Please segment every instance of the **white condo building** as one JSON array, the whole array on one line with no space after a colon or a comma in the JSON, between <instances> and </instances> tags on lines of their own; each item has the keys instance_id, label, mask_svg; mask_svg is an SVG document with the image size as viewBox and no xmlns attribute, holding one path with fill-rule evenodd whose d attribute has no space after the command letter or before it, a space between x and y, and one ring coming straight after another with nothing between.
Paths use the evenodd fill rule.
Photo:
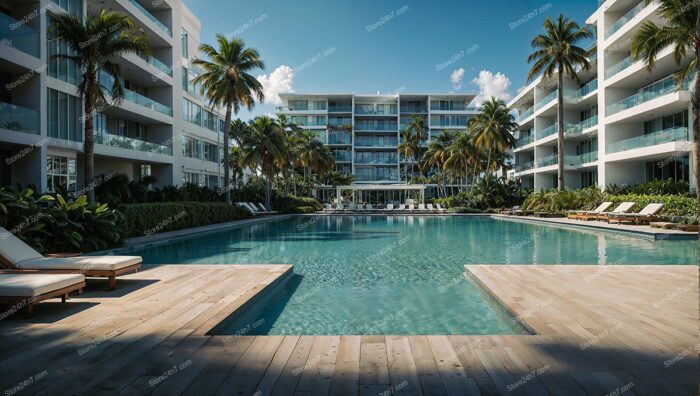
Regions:
<instances>
[{"instance_id":1,"label":"white condo building","mask_svg":"<svg viewBox=\"0 0 700 396\"><path fill-rule=\"evenodd\" d=\"M591 60L592 70L579 72L580 84L571 79L565 80L564 94L565 106L565 187L577 188L595 185L602 187L612 184L629 185L656 179L672 179L693 182L689 165L691 113L690 93L687 88L679 91L673 81L673 73L679 70L670 47L660 53L655 69L649 72L643 62L635 62L630 55L630 42L645 20L665 23L657 11L658 2L647 4L646 0L601 0L596 11L586 22L594 27L597 34L597 55ZM516 135L518 143L514 153L516 165L509 175L519 179L524 187L539 189L557 187L557 85L555 76L551 81L538 78L522 90L508 105L518 113L519 131Z\"/></svg>"},{"instance_id":2,"label":"white condo building","mask_svg":"<svg viewBox=\"0 0 700 396\"><path fill-rule=\"evenodd\" d=\"M223 139L223 124L221 115L210 112L199 92L190 82L198 71L189 64L199 48L200 21L178 0L56 0L22 1L0 0L0 124L0 185L34 184L43 192L54 191L60 186L73 190L83 189L83 122L93 122L95 127L95 174L107 176L116 172L135 178L153 174L158 180L158 185L177 185L187 182L214 187L220 185L223 172L219 161ZM130 54L119 59L125 86L125 97L119 105L105 108L93 117L84 117L80 98L75 95L79 72L70 61L56 61L51 55L66 52L66 46L52 37L50 27L53 16L68 12L81 16L97 13L102 8L120 11L131 17L145 32L152 42L153 54L148 60ZM111 87L110 80L101 77L106 86Z\"/></svg>"},{"instance_id":3,"label":"white condo building","mask_svg":"<svg viewBox=\"0 0 700 396\"><path fill-rule=\"evenodd\" d=\"M388 186L384 192L380 188L375 188L375 194L391 194L388 185L400 183L404 180L403 167L407 160L415 162L411 159L400 158L397 148L401 141L401 132L415 115L425 116L430 133L426 145L435 136L444 130L464 130L469 119L478 113L477 109L469 106L476 95L454 94L409 94L387 95L320 94L285 93L280 95L284 104L276 110L291 117L291 121L301 127L316 132L319 139L330 147L336 161L337 170L354 175L354 184L381 185ZM376 197L367 192L367 201L374 201ZM324 202L327 197L319 196Z\"/></svg>"}]
</instances>

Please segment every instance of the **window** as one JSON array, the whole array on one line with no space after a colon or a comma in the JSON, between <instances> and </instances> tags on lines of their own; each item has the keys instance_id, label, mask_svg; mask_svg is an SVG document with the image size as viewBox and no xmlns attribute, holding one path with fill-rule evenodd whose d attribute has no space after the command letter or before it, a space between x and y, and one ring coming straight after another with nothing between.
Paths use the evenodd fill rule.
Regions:
<instances>
[{"instance_id":1,"label":"window","mask_svg":"<svg viewBox=\"0 0 700 396\"><path fill-rule=\"evenodd\" d=\"M81 101L80 98L59 91L48 89L48 136L50 137L73 141L82 142Z\"/></svg>"},{"instance_id":2,"label":"window","mask_svg":"<svg viewBox=\"0 0 700 396\"><path fill-rule=\"evenodd\" d=\"M184 67L182 69L182 87L183 91L188 91L189 82L188 73L188 69Z\"/></svg>"},{"instance_id":3,"label":"window","mask_svg":"<svg viewBox=\"0 0 700 396\"><path fill-rule=\"evenodd\" d=\"M218 132L217 128L219 127L219 118L214 114L195 103L183 98L183 117L187 122L204 127L214 132Z\"/></svg>"},{"instance_id":4,"label":"window","mask_svg":"<svg viewBox=\"0 0 700 396\"><path fill-rule=\"evenodd\" d=\"M589 171L585 172L581 172L581 187L584 188L593 186L597 185L597 175L598 177L597 171Z\"/></svg>"},{"instance_id":5,"label":"window","mask_svg":"<svg viewBox=\"0 0 700 396\"><path fill-rule=\"evenodd\" d=\"M150 164L140 164L142 165L138 165L138 174L136 175L139 180L152 175L152 169Z\"/></svg>"},{"instance_id":6,"label":"window","mask_svg":"<svg viewBox=\"0 0 700 396\"><path fill-rule=\"evenodd\" d=\"M75 51L69 48L66 43L57 39L53 26L54 21L51 15L47 13L47 67L49 76L74 85L78 85L79 74L79 70L73 61L66 59L55 59L54 56L58 54L76 55Z\"/></svg>"},{"instance_id":7,"label":"window","mask_svg":"<svg viewBox=\"0 0 700 396\"><path fill-rule=\"evenodd\" d=\"M644 123L644 130L645 134L676 128L687 128L689 124L688 115L688 111L686 110L681 112L651 120Z\"/></svg>"},{"instance_id":8,"label":"window","mask_svg":"<svg viewBox=\"0 0 700 396\"><path fill-rule=\"evenodd\" d=\"M69 13L82 17L83 8L82 5L82 0L52 0L52 2L56 4L65 10Z\"/></svg>"},{"instance_id":9,"label":"window","mask_svg":"<svg viewBox=\"0 0 700 396\"><path fill-rule=\"evenodd\" d=\"M183 184L187 184L200 185L200 174L191 172L183 172Z\"/></svg>"},{"instance_id":10,"label":"window","mask_svg":"<svg viewBox=\"0 0 700 396\"><path fill-rule=\"evenodd\" d=\"M76 191L76 178L77 173L76 166L76 162L75 158L71 158L59 156L49 155L47 157L47 189L49 192Z\"/></svg>"},{"instance_id":11,"label":"window","mask_svg":"<svg viewBox=\"0 0 700 396\"><path fill-rule=\"evenodd\" d=\"M184 29L182 29L181 38L182 53L182 57L186 59L189 59L188 38L188 32Z\"/></svg>"}]
</instances>

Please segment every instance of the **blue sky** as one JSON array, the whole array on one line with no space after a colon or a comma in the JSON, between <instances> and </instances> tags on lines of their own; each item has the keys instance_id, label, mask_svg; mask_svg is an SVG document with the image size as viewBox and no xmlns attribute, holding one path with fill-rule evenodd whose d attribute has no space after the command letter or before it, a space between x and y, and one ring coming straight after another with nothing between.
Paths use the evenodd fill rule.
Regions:
<instances>
[{"instance_id":1,"label":"blue sky","mask_svg":"<svg viewBox=\"0 0 700 396\"><path fill-rule=\"evenodd\" d=\"M529 67L526 61L532 37L541 32L544 18L562 13L582 24L595 9L597 0L479 0L447 1L309 0L295 1L283 0L234 1L228 0L184 0L186 4L202 22L202 42L212 42L216 33L235 34L245 39L246 44L259 50L267 69L258 73L266 88L266 103L257 105L252 114L242 110L238 117L246 119L256 115L274 112L274 103L278 93L286 91L322 93L353 92L359 94L369 93L458 92L503 96L514 95L525 82Z\"/></svg>"}]
</instances>

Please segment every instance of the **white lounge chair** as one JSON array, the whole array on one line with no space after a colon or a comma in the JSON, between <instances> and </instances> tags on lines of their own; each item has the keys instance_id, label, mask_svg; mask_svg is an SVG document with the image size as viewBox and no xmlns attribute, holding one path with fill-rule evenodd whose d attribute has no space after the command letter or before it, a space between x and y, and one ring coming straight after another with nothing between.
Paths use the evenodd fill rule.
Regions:
<instances>
[{"instance_id":1,"label":"white lounge chair","mask_svg":"<svg viewBox=\"0 0 700 396\"><path fill-rule=\"evenodd\" d=\"M608 223L616 222L620 225L622 221L633 222L634 224L638 224L642 222L648 222L655 221L659 219L658 213L660 212L664 205L660 203L652 203L643 208L640 212L636 213L620 213L610 214L608 217Z\"/></svg>"},{"instance_id":2,"label":"white lounge chair","mask_svg":"<svg viewBox=\"0 0 700 396\"><path fill-rule=\"evenodd\" d=\"M602 220L607 221L609 216L612 215L630 212L636 203L634 202L624 202L619 205L611 212L603 212L595 216L597 220Z\"/></svg>"},{"instance_id":3,"label":"white lounge chair","mask_svg":"<svg viewBox=\"0 0 700 396\"><path fill-rule=\"evenodd\" d=\"M438 210L432 205L434 204L427 204L427 210L433 212L434 212Z\"/></svg>"},{"instance_id":4,"label":"white lounge chair","mask_svg":"<svg viewBox=\"0 0 700 396\"><path fill-rule=\"evenodd\" d=\"M269 214L274 214L279 213L279 211L275 211L261 203L258 203L258 207L261 209L260 213Z\"/></svg>"},{"instance_id":5,"label":"white lounge chair","mask_svg":"<svg viewBox=\"0 0 700 396\"><path fill-rule=\"evenodd\" d=\"M401 211L405 211L406 209L406 208L405 204L400 204L398 208L394 210Z\"/></svg>"},{"instance_id":6,"label":"white lounge chair","mask_svg":"<svg viewBox=\"0 0 700 396\"><path fill-rule=\"evenodd\" d=\"M442 207L439 203L436 203L437 210L441 212L446 212L447 210L443 208Z\"/></svg>"},{"instance_id":7,"label":"white lounge chair","mask_svg":"<svg viewBox=\"0 0 700 396\"><path fill-rule=\"evenodd\" d=\"M252 214L254 215L258 215L261 214L257 208L252 206L248 203L244 202L237 202L237 205L247 210Z\"/></svg>"},{"instance_id":8,"label":"white lounge chair","mask_svg":"<svg viewBox=\"0 0 700 396\"><path fill-rule=\"evenodd\" d=\"M89 256L50 258L45 257L25 243L13 234L0 226L0 262L6 267L11 269L37 271L51 273L78 273L90 277L107 277L109 290L113 290L116 285L116 277L125 274L138 271L141 267L142 257L138 256Z\"/></svg>"},{"instance_id":9,"label":"white lounge chair","mask_svg":"<svg viewBox=\"0 0 700 396\"><path fill-rule=\"evenodd\" d=\"M426 209L425 204L421 204L423 203L419 204L418 205L418 210L421 211L426 211Z\"/></svg>"},{"instance_id":10,"label":"white lounge chair","mask_svg":"<svg viewBox=\"0 0 700 396\"><path fill-rule=\"evenodd\" d=\"M26 317L32 317L34 304L46 300L57 297L61 297L63 303L68 297L69 293L76 291L80 294L85 286L85 276L78 274L55 274L33 273L17 271L0 271L0 304L7 305L11 305L18 310L23 309Z\"/></svg>"},{"instance_id":11,"label":"white lounge chair","mask_svg":"<svg viewBox=\"0 0 700 396\"><path fill-rule=\"evenodd\" d=\"M364 210L370 210L370 211L374 210L374 206L373 208L372 204L369 203L366 205L366 209Z\"/></svg>"},{"instance_id":12,"label":"white lounge chair","mask_svg":"<svg viewBox=\"0 0 700 396\"><path fill-rule=\"evenodd\" d=\"M406 210L410 211L414 211L415 209L414 204L409 204L408 207L408 209Z\"/></svg>"},{"instance_id":13,"label":"white lounge chair","mask_svg":"<svg viewBox=\"0 0 700 396\"><path fill-rule=\"evenodd\" d=\"M568 214L568 218L573 219L587 220L593 218L597 218L597 215L603 213L609 209L613 204L612 202L604 202L592 211L586 211L582 210L576 211L572 211Z\"/></svg>"},{"instance_id":14,"label":"white lounge chair","mask_svg":"<svg viewBox=\"0 0 700 396\"><path fill-rule=\"evenodd\" d=\"M387 204L385 209L382 210L386 211L390 211L394 210L394 205L392 204Z\"/></svg>"}]
</instances>

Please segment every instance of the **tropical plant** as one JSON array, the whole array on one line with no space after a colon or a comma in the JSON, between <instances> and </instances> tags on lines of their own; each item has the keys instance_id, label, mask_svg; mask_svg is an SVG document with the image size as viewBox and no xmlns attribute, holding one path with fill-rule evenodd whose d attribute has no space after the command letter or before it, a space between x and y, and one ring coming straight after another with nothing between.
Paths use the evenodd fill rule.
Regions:
<instances>
[{"instance_id":1,"label":"tropical plant","mask_svg":"<svg viewBox=\"0 0 700 396\"><path fill-rule=\"evenodd\" d=\"M228 39L223 35L217 34L216 38L218 49L208 44L202 44L199 49L209 60L195 58L192 63L204 71L193 80L194 85L201 84L201 93L206 96L213 110L217 106L225 109L223 160L224 165L224 180L230 184L229 151L229 140L231 136L231 121L233 113L237 114L242 106L250 110L254 107L255 99L262 101L264 97L262 84L250 73L257 69L264 69L264 64L257 50L246 47L244 41L235 37ZM231 204L230 189L226 188L224 194L226 204Z\"/></svg>"},{"instance_id":2,"label":"tropical plant","mask_svg":"<svg viewBox=\"0 0 700 396\"><path fill-rule=\"evenodd\" d=\"M515 147L516 143L513 133L517 130L518 126L514 117L503 100L494 97L483 103L481 111L475 117L470 120L469 128L473 133L473 138L474 144L487 152L486 172L488 173L492 170L491 161L495 153L501 153Z\"/></svg>"},{"instance_id":3,"label":"tropical plant","mask_svg":"<svg viewBox=\"0 0 700 396\"><path fill-rule=\"evenodd\" d=\"M124 13L103 9L98 14L81 17L68 13L55 16L53 28L57 39L65 43L70 52L55 54L53 58L71 61L81 72L81 79L77 86L77 91L83 100L84 112L84 163L85 185L89 185L94 177L94 138L92 118L102 105L109 103L104 91L108 89L112 104L118 103L124 97L124 90L121 80L121 68L117 62L120 56L131 53L147 57L150 53L150 43L146 34ZM107 82L102 79L99 73L106 73L113 81L111 87L106 86ZM94 189L86 189L87 197L89 203L94 202Z\"/></svg>"},{"instance_id":4,"label":"tropical plant","mask_svg":"<svg viewBox=\"0 0 700 396\"><path fill-rule=\"evenodd\" d=\"M250 131L243 141L241 160L241 166L246 166L252 169L259 169L266 179L265 188L265 201L266 205L270 205L272 192L272 183L275 175L279 173L288 163L289 153L286 137L286 133L282 127L272 119L266 116L261 116L249 122Z\"/></svg>"},{"instance_id":5,"label":"tropical plant","mask_svg":"<svg viewBox=\"0 0 700 396\"><path fill-rule=\"evenodd\" d=\"M591 68L588 58L597 51L595 47L587 51L577 45L580 41L595 38L594 32L588 25L582 26L560 14L555 22L547 17L544 23L545 33L536 36L532 41L531 45L535 50L528 58L528 63L535 62L528 76L528 81L532 81L542 72L544 79L551 79L556 73L558 92L558 142L557 146L558 164L558 190L563 192L564 186L564 76L567 75L580 83L576 68L580 66L585 72Z\"/></svg>"},{"instance_id":6,"label":"tropical plant","mask_svg":"<svg viewBox=\"0 0 700 396\"><path fill-rule=\"evenodd\" d=\"M414 175L416 160L420 159L424 151L422 144L428 139L428 130L426 124L426 120L424 116L414 114L401 134L402 140L397 149L404 162L404 172L407 184L410 183L411 177L408 172L409 166L411 167L411 175Z\"/></svg>"},{"instance_id":7,"label":"tropical plant","mask_svg":"<svg viewBox=\"0 0 700 396\"><path fill-rule=\"evenodd\" d=\"M633 38L631 45L631 52L634 60L643 60L646 64L649 71L655 68L658 55L664 48L672 47L675 63L681 68L673 77L680 90L685 84L689 85L692 79L693 88L691 97L693 118L692 127L693 143L692 157L693 171L696 186L700 186L700 80L699 76L700 68L700 2L684 0L657 0L659 4L658 12L664 19L664 24L658 24L651 20L645 21ZM700 188L696 188L696 196L700 204ZM651 0L645 0L650 4Z\"/></svg>"},{"instance_id":8,"label":"tropical plant","mask_svg":"<svg viewBox=\"0 0 700 396\"><path fill-rule=\"evenodd\" d=\"M450 150L454 137L448 130L443 130L436 138L429 143L428 147L421 160L421 168L425 174L430 174L431 171L436 171L435 175L438 187L438 195L447 196L447 176L444 170L445 164L451 154Z\"/></svg>"}]
</instances>

